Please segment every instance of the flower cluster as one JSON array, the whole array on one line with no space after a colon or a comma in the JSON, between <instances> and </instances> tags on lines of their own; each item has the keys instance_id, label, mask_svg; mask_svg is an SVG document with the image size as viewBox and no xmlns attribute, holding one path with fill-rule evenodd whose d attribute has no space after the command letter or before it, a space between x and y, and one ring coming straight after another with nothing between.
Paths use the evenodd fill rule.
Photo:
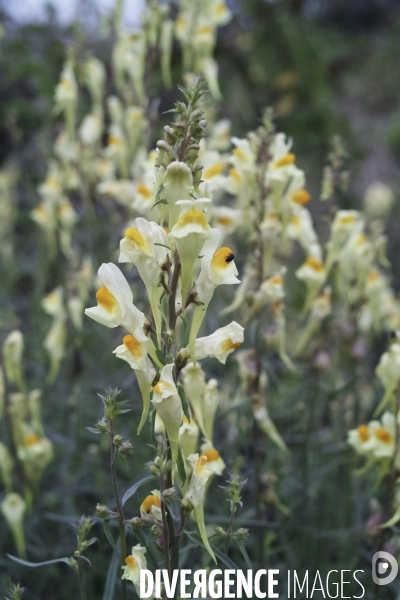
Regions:
<instances>
[{"instance_id":1,"label":"flower cluster","mask_svg":"<svg viewBox=\"0 0 400 600\"><path fill-rule=\"evenodd\" d=\"M4 486L6 495L0 506L1 511L12 532L20 556L25 556L25 542L23 530L23 521L25 513L31 506L34 494L38 491L38 484L46 467L53 458L53 445L44 430L41 414L41 390L27 391L23 369L23 359L24 339L21 331L15 330L8 335L3 344L4 372L0 368L0 420L2 416L3 403L10 428L12 442L7 444L5 438L0 444L0 479ZM21 494L13 491L21 487ZM15 388L19 389L18 393Z\"/></svg>"},{"instance_id":2,"label":"flower cluster","mask_svg":"<svg viewBox=\"0 0 400 600\"><path fill-rule=\"evenodd\" d=\"M243 327L234 321L204 337L197 336L216 288L221 285L240 283L231 248L219 246L220 232L209 224L208 216L212 202L213 185L202 180L202 164L198 162L199 142L204 137L206 122L199 104L205 91L202 79L195 79L188 89L183 91L186 102L176 103L177 120L165 129L165 139L158 141L155 166L155 196L160 205L160 223L139 217L126 229L120 244L119 262L131 265L136 269L146 289L150 310L145 314L135 306L132 290L122 271L114 263L102 264L97 273L101 284L96 293L97 306L85 310L86 315L108 328L122 327L125 331L120 344L114 351L115 356L125 361L135 372L143 403L142 414L138 427L138 434L145 424L151 406L157 412L156 431L165 433L172 477L176 471L179 457L186 459L185 474L190 475L190 483L182 501L185 512L194 510L201 537L210 554L215 558L208 541L204 520L203 507L207 484L211 475L220 474L226 466L212 442L213 423L219 397L215 381L205 382L205 376L197 361L213 356L223 365L231 353L243 343ZM159 510L165 511L162 489L143 500L141 513L162 531L162 516ZM137 564L129 557L124 576L130 578ZM200 456L197 452L200 430L203 436ZM157 462L156 466L163 474L165 469ZM183 387L178 381L183 374Z\"/></svg>"}]
</instances>

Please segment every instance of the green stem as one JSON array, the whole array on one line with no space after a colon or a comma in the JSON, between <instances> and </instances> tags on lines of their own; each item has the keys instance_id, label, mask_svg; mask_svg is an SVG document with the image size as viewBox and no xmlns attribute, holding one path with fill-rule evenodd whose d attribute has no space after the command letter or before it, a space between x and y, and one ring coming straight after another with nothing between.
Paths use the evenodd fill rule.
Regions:
<instances>
[{"instance_id":1,"label":"green stem","mask_svg":"<svg viewBox=\"0 0 400 600\"><path fill-rule=\"evenodd\" d=\"M236 512L236 505L232 502L231 512L229 524L225 540L224 552L227 556L228 553L230 541L232 534L233 524L234 520L234 516Z\"/></svg>"},{"instance_id":2,"label":"green stem","mask_svg":"<svg viewBox=\"0 0 400 600\"><path fill-rule=\"evenodd\" d=\"M169 300L169 327L171 331L174 331L176 327L177 314L176 313L176 298L177 290L181 268L181 264L179 256L177 252L175 252L174 257L174 269L171 281L170 290L171 294Z\"/></svg>"},{"instance_id":3,"label":"green stem","mask_svg":"<svg viewBox=\"0 0 400 600\"><path fill-rule=\"evenodd\" d=\"M170 511L167 511L166 516L169 534L169 541L170 563L170 578L172 575L173 571L179 569L179 538L176 533L174 523ZM173 487L172 476L172 469L166 475L166 489L169 489ZM172 458L170 445L167 438L168 445L167 450L168 461L172 462Z\"/></svg>"},{"instance_id":4,"label":"green stem","mask_svg":"<svg viewBox=\"0 0 400 600\"><path fill-rule=\"evenodd\" d=\"M82 562L78 556L77 562L78 566L79 583L80 593L81 600L86 600L87 596L86 597L86 592L84 584L83 573L83 567Z\"/></svg>"},{"instance_id":5,"label":"green stem","mask_svg":"<svg viewBox=\"0 0 400 600\"><path fill-rule=\"evenodd\" d=\"M113 442L115 435L113 419L109 419L110 434L111 442L111 473L114 496L116 504L118 515L120 542L120 556L121 566L124 566L124 562L126 557L126 544L125 521L125 517L122 505L120 499L117 484L117 480L115 462L115 456L116 450ZM122 580L122 595L124 600L127 598L126 584L126 580Z\"/></svg>"},{"instance_id":6,"label":"green stem","mask_svg":"<svg viewBox=\"0 0 400 600\"><path fill-rule=\"evenodd\" d=\"M170 549L169 534L169 530L166 513L165 502L163 496L165 489L165 476L162 471L160 474L160 487L161 505L161 509L163 529L164 555L165 565L170 577Z\"/></svg>"}]
</instances>

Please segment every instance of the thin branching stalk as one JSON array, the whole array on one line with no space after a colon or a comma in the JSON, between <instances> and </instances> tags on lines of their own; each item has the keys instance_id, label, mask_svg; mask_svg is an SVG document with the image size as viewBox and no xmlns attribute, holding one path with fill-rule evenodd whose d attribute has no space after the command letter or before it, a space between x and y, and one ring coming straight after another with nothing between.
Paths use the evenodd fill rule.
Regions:
<instances>
[{"instance_id":1,"label":"thin branching stalk","mask_svg":"<svg viewBox=\"0 0 400 600\"><path fill-rule=\"evenodd\" d=\"M114 496L116 504L118 516L120 540L120 554L121 566L124 566L124 562L126 555L126 544L125 521L125 517L118 490L117 481L115 459L116 448L113 441L115 436L114 425L113 419L109 418L109 422L111 443L111 454L110 458L111 466L111 473ZM126 600L127 596L126 585L126 580L122 580L122 591L123 599Z\"/></svg>"},{"instance_id":2,"label":"thin branching stalk","mask_svg":"<svg viewBox=\"0 0 400 600\"><path fill-rule=\"evenodd\" d=\"M166 516L169 534L170 567L170 578L172 575L173 571L179 569L179 538L176 533L173 519L170 510L168 510ZM166 489L169 489L173 487L172 474L172 470L169 470L166 474ZM170 446L168 438L167 439L167 453L168 461L172 463L172 458Z\"/></svg>"},{"instance_id":3,"label":"thin branching stalk","mask_svg":"<svg viewBox=\"0 0 400 600\"><path fill-rule=\"evenodd\" d=\"M236 511L236 506L234 502L231 502L231 511L229 525L226 534L224 549L224 554L228 554L230 542L232 534L234 519L234 518Z\"/></svg>"},{"instance_id":4,"label":"thin branching stalk","mask_svg":"<svg viewBox=\"0 0 400 600\"><path fill-rule=\"evenodd\" d=\"M160 475L160 486L161 506L161 510L163 529L163 539L164 553L165 565L169 575L170 575L170 551L169 530L166 513L165 501L163 496L165 489L165 475L163 470L161 470Z\"/></svg>"}]
</instances>

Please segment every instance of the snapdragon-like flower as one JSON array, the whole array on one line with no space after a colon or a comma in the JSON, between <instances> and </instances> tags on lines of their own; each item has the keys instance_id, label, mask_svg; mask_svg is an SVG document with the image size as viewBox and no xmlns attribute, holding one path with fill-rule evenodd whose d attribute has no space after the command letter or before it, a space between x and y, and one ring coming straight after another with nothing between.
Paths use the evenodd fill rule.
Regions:
<instances>
[{"instance_id":1,"label":"snapdragon-like flower","mask_svg":"<svg viewBox=\"0 0 400 600\"><path fill-rule=\"evenodd\" d=\"M392 190L384 184L380 182L373 182L366 190L364 198L364 205L366 213L370 218L377 219L384 219L390 211L394 201L394 195Z\"/></svg>"},{"instance_id":2,"label":"snapdragon-like flower","mask_svg":"<svg viewBox=\"0 0 400 600\"><path fill-rule=\"evenodd\" d=\"M192 469L192 475L190 481L189 488L182 501L184 503L186 502L193 506L200 535L204 544L214 561L216 562L215 556L209 543L204 520L204 503L207 483L210 477L213 473L208 464L207 456L201 456L197 453L189 456L187 460Z\"/></svg>"},{"instance_id":3,"label":"snapdragon-like flower","mask_svg":"<svg viewBox=\"0 0 400 600\"><path fill-rule=\"evenodd\" d=\"M18 459L24 463L24 469L28 477L34 480L41 476L48 463L52 460L54 455L52 442L45 436L40 437L31 430L24 435L23 439L19 442L17 451Z\"/></svg>"},{"instance_id":4,"label":"snapdragon-like flower","mask_svg":"<svg viewBox=\"0 0 400 600\"><path fill-rule=\"evenodd\" d=\"M313 226L313 224L310 212L305 208L301 206L294 206L291 219L287 228L287 234L289 239L296 240L299 242L306 254L312 253L315 255L314 249L319 247L318 238ZM320 250L319 255L319 259L321 260L322 254Z\"/></svg>"},{"instance_id":5,"label":"snapdragon-like flower","mask_svg":"<svg viewBox=\"0 0 400 600\"><path fill-rule=\"evenodd\" d=\"M128 145L123 130L119 124L114 123L110 125L107 141L107 145L104 151L104 156L113 160L120 172L123 178L127 179L129 174L128 171L127 159L128 155Z\"/></svg>"},{"instance_id":6,"label":"snapdragon-like flower","mask_svg":"<svg viewBox=\"0 0 400 600\"><path fill-rule=\"evenodd\" d=\"M133 303L133 295L130 287L126 279L118 267L112 263L107 264L103 263L98 271L98 276L102 284L103 284L96 293L97 307L89 308L85 309L85 314L99 323L107 327L112 328L119 326L124 327L128 332L133 334L139 325L143 325L145 320L144 314L135 307Z\"/></svg>"},{"instance_id":7,"label":"snapdragon-like flower","mask_svg":"<svg viewBox=\"0 0 400 600\"><path fill-rule=\"evenodd\" d=\"M223 173L227 165L227 159L222 157L219 152L212 150L206 150L200 153L199 160L203 166L202 177L204 181L210 182L218 189L223 189L225 182L225 176ZM201 145L205 144L205 140L203 139Z\"/></svg>"},{"instance_id":8,"label":"snapdragon-like flower","mask_svg":"<svg viewBox=\"0 0 400 600\"><path fill-rule=\"evenodd\" d=\"M331 235L327 245L328 252L326 264L327 274L329 272L333 264L337 259L340 253L340 252L354 232L358 232L362 230L363 224L360 218L360 214L358 211L350 210L339 210L336 214L332 224Z\"/></svg>"},{"instance_id":9,"label":"snapdragon-like flower","mask_svg":"<svg viewBox=\"0 0 400 600\"><path fill-rule=\"evenodd\" d=\"M183 458L186 458L192 454L196 452L199 436L199 428L195 420L191 417L190 422L184 414L183 419L183 423L179 431L179 444L182 451Z\"/></svg>"},{"instance_id":10,"label":"snapdragon-like flower","mask_svg":"<svg viewBox=\"0 0 400 600\"><path fill-rule=\"evenodd\" d=\"M86 61L83 67L83 73L84 79L92 97L92 101L94 105L101 106L103 95L104 86L106 78L106 70L104 65L101 61L94 57L92 57Z\"/></svg>"},{"instance_id":11,"label":"snapdragon-like flower","mask_svg":"<svg viewBox=\"0 0 400 600\"><path fill-rule=\"evenodd\" d=\"M315 298L324 282L326 278L326 272L324 266L320 260L314 256L310 255L303 264L296 272L296 276L306 284L307 288L307 295L305 303L304 310L308 311L312 302Z\"/></svg>"},{"instance_id":12,"label":"snapdragon-like flower","mask_svg":"<svg viewBox=\"0 0 400 600\"><path fill-rule=\"evenodd\" d=\"M93 146L100 140L103 130L103 117L101 109L96 108L93 112L85 116L80 127L79 131L79 135L81 140L84 145L89 146Z\"/></svg>"},{"instance_id":13,"label":"snapdragon-like flower","mask_svg":"<svg viewBox=\"0 0 400 600\"><path fill-rule=\"evenodd\" d=\"M140 598L140 571L147 568L147 561L145 557L146 548L138 544L133 547L130 555L125 558L125 566L122 567L123 573L121 578L130 581L134 584L136 591Z\"/></svg>"},{"instance_id":14,"label":"snapdragon-like flower","mask_svg":"<svg viewBox=\"0 0 400 600\"><path fill-rule=\"evenodd\" d=\"M358 454L368 456L371 460L392 459L395 450L396 438L396 416L387 411L382 415L381 421L375 420L371 421L367 424L362 424L359 427L348 432L348 443L355 449Z\"/></svg>"},{"instance_id":15,"label":"snapdragon-like flower","mask_svg":"<svg viewBox=\"0 0 400 600\"><path fill-rule=\"evenodd\" d=\"M254 418L259 428L285 453L289 451L284 441L272 420L269 415L268 411L266 407L259 398L255 398L253 402L253 412Z\"/></svg>"},{"instance_id":16,"label":"snapdragon-like flower","mask_svg":"<svg viewBox=\"0 0 400 600\"><path fill-rule=\"evenodd\" d=\"M229 148L231 135L231 121L228 119L221 119L215 123L212 127L208 138L207 137L208 148L217 150L221 152L225 151Z\"/></svg>"},{"instance_id":17,"label":"snapdragon-like flower","mask_svg":"<svg viewBox=\"0 0 400 600\"><path fill-rule=\"evenodd\" d=\"M63 293L63 288L59 286L45 297L42 301L42 306L45 311L53 317L53 322L43 342L43 346L46 350L49 356L50 364L50 368L48 376L48 381L53 382L58 372L61 362L65 355L66 337L66 313L64 308Z\"/></svg>"},{"instance_id":18,"label":"snapdragon-like flower","mask_svg":"<svg viewBox=\"0 0 400 600\"><path fill-rule=\"evenodd\" d=\"M195 357L200 360L207 357L215 357L223 364L225 364L227 357L238 347L243 343L244 337L244 328L236 322L234 321L228 325L217 330L211 335L201 338L196 339L195 346Z\"/></svg>"},{"instance_id":19,"label":"snapdragon-like flower","mask_svg":"<svg viewBox=\"0 0 400 600\"><path fill-rule=\"evenodd\" d=\"M77 84L72 63L69 59L65 64L61 73L60 80L56 87L54 96L55 102L55 108L57 112L61 112L63 110L73 109L77 101Z\"/></svg>"},{"instance_id":20,"label":"snapdragon-like flower","mask_svg":"<svg viewBox=\"0 0 400 600\"><path fill-rule=\"evenodd\" d=\"M163 290L159 284L160 280L161 267L165 263L167 256L170 252L168 246L168 240L164 229L160 226L153 222L149 222L143 218L136 218L135 227L129 227L125 232L124 238L120 241L120 251L119 262L132 262L137 268L142 279L145 284L156 326L158 343L160 347L161 343L161 335L162 317L159 305L160 297Z\"/></svg>"},{"instance_id":21,"label":"snapdragon-like flower","mask_svg":"<svg viewBox=\"0 0 400 600\"><path fill-rule=\"evenodd\" d=\"M14 461L6 445L0 442L0 474L1 480L4 486L6 493L11 493L12 489L12 475L14 467Z\"/></svg>"},{"instance_id":22,"label":"snapdragon-like flower","mask_svg":"<svg viewBox=\"0 0 400 600\"><path fill-rule=\"evenodd\" d=\"M7 377L10 382L16 384L21 391L23 391L25 387L22 369L22 358L24 347L24 341L23 334L18 330L12 330L6 338L3 344L4 365Z\"/></svg>"},{"instance_id":23,"label":"snapdragon-like flower","mask_svg":"<svg viewBox=\"0 0 400 600\"><path fill-rule=\"evenodd\" d=\"M160 375L160 379L153 389L153 395L152 402L165 427L169 440L171 448L172 461L175 465L178 455L178 448L179 432L183 419L183 413L181 400L173 377L174 364L168 364L162 368Z\"/></svg>"},{"instance_id":24,"label":"snapdragon-like flower","mask_svg":"<svg viewBox=\"0 0 400 600\"><path fill-rule=\"evenodd\" d=\"M214 475L221 476L226 467L226 465L220 454L218 450L216 450L211 440L205 439L201 447L201 456L207 456L207 465L210 469Z\"/></svg>"},{"instance_id":25,"label":"snapdragon-like flower","mask_svg":"<svg viewBox=\"0 0 400 600\"><path fill-rule=\"evenodd\" d=\"M368 424L360 424L356 429L348 430L348 437L347 441L354 449L357 453L361 455L367 455L370 451L370 446L368 443L371 437L370 428Z\"/></svg>"},{"instance_id":26,"label":"snapdragon-like flower","mask_svg":"<svg viewBox=\"0 0 400 600\"><path fill-rule=\"evenodd\" d=\"M195 419L203 434L206 435L205 431L203 409L204 399L206 387L205 374L201 366L192 362L188 363L183 371L183 382L185 394L189 401L194 414Z\"/></svg>"},{"instance_id":27,"label":"snapdragon-like flower","mask_svg":"<svg viewBox=\"0 0 400 600\"><path fill-rule=\"evenodd\" d=\"M212 208L212 217L213 225L220 233L220 243L227 236L235 232L238 227L243 223L243 216L241 210L225 206L217 206Z\"/></svg>"},{"instance_id":28,"label":"snapdragon-like flower","mask_svg":"<svg viewBox=\"0 0 400 600\"><path fill-rule=\"evenodd\" d=\"M0 510L12 532L20 557L24 559L26 554L25 545L25 540L23 530L23 521L27 506L23 498L18 493L8 493L5 497L0 506Z\"/></svg>"},{"instance_id":29,"label":"snapdragon-like flower","mask_svg":"<svg viewBox=\"0 0 400 600\"><path fill-rule=\"evenodd\" d=\"M147 354L149 338L144 334L142 325L139 325L133 334L126 335L123 339L123 343L113 351L117 357L127 362L135 372L143 401L143 409L141 418L137 432L139 434L146 420L149 411L151 386L156 374L156 372Z\"/></svg>"},{"instance_id":30,"label":"snapdragon-like flower","mask_svg":"<svg viewBox=\"0 0 400 600\"><path fill-rule=\"evenodd\" d=\"M157 520L161 522L162 518L161 509L161 505L160 490L153 490L150 495L147 496L143 501L140 507L140 512L142 516L150 514L152 516Z\"/></svg>"},{"instance_id":31,"label":"snapdragon-like flower","mask_svg":"<svg viewBox=\"0 0 400 600\"><path fill-rule=\"evenodd\" d=\"M202 250L201 267L201 271L196 283L196 289L197 293L196 300L201 303L195 305L190 334L189 347L192 354L194 353L194 343L215 289L220 285L235 284L239 284L240 280L236 277L238 273L234 260L234 256L232 250L227 247L217 248L219 240L219 235L218 231L213 229L209 238L205 243Z\"/></svg>"},{"instance_id":32,"label":"snapdragon-like flower","mask_svg":"<svg viewBox=\"0 0 400 600\"><path fill-rule=\"evenodd\" d=\"M215 415L218 407L219 402L219 398L218 381L215 379L210 379L206 384L204 397L203 408L203 421L206 439L213 440L213 431Z\"/></svg>"},{"instance_id":33,"label":"snapdragon-like flower","mask_svg":"<svg viewBox=\"0 0 400 600\"><path fill-rule=\"evenodd\" d=\"M339 258L339 265L341 274L348 279L356 278L359 283L363 283L367 275L370 270L374 255L372 244L364 233L354 233L349 239L347 243L341 252Z\"/></svg>"},{"instance_id":34,"label":"snapdragon-like flower","mask_svg":"<svg viewBox=\"0 0 400 600\"><path fill-rule=\"evenodd\" d=\"M97 190L99 194L103 194L112 198L124 206L131 207L134 205L137 195L137 186L132 181L123 179L117 180L113 180L111 176L103 178L106 179L97 185ZM113 164L108 161L107 160L107 167Z\"/></svg>"},{"instance_id":35,"label":"snapdragon-like flower","mask_svg":"<svg viewBox=\"0 0 400 600\"><path fill-rule=\"evenodd\" d=\"M393 399L395 391L400 381L400 344L398 339L396 342L391 344L389 350L382 355L379 363L376 369L376 373L385 388L385 394L376 412L379 413L390 400Z\"/></svg>"},{"instance_id":36,"label":"snapdragon-like flower","mask_svg":"<svg viewBox=\"0 0 400 600\"><path fill-rule=\"evenodd\" d=\"M292 140L286 140L286 136L282 133L279 133L274 136L270 150L272 157L267 170L265 178L266 185L270 187L272 197L276 210L280 211L284 192L290 198L293 192L304 189L305 178L304 172L295 165L296 156L291 152Z\"/></svg>"},{"instance_id":37,"label":"snapdragon-like flower","mask_svg":"<svg viewBox=\"0 0 400 600\"><path fill-rule=\"evenodd\" d=\"M169 229L172 229L179 217L180 211L180 206L176 204L180 200L189 198L189 193L193 186L193 177L191 169L184 162L174 161L167 166L164 177L163 186L163 195L168 203L169 213Z\"/></svg>"},{"instance_id":38,"label":"snapdragon-like flower","mask_svg":"<svg viewBox=\"0 0 400 600\"><path fill-rule=\"evenodd\" d=\"M194 201L188 200L181 200L177 203L180 207L181 213L179 218L170 232L168 236L174 240L181 259L181 264L182 272L181 277L182 299L182 308L184 311L188 290L192 283L193 270L195 262L202 250L205 242L211 235L212 230L208 223L204 208L209 206L211 202L208 198L200 198Z\"/></svg>"},{"instance_id":39,"label":"snapdragon-like flower","mask_svg":"<svg viewBox=\"0 0 400 600\"><path fill-rule=\"evenodd\" d=\"M258 290L252 295L252 305L248 308L246 316L246 323L258 311L268 304L274 304L281 303L285 296L284 283L284 276L286 271L286 267L282 267L281 272L274 275L263 281Z\"/></svg>"}]
</instances>

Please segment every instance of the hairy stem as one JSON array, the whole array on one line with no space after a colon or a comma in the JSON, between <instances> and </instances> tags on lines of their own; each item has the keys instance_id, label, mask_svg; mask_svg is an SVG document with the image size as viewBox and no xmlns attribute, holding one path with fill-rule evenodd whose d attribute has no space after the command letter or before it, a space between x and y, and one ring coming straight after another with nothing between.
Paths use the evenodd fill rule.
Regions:
<instances>
[{"instance_id":1,"label":"hairy stem","mask_svg":"<svg viewBox=\"0 0 400 600\"><path fill-rule=\"evenodd\" d=\"M176 533L174 523L170 511L168 511L166 516L169 534L170 567L171 577L174 570L179 570L179 538ZM166 488L169 489L173 487L172 476L172 469L166 475ZM168 460L171 461L172 459L170 445L167 437L168 446L167 447L167 452Z\"/></svg>"},{"instance_id":2,"label":"hairy stem","mask_svg":"<svg viewBox=\"0 0 400 600\"><path fill-rule=\"evenodd\" d=\"M165 476L164 472L160 472L160 487L161 505L161 509L163 529L164 553L165 565L169 575L171 570L170 565L170 552L169 529L167 521L167 513L163 496L165 489Z\"/></svg>"},{"instance_id":3,"label":"hairy stem","mask_svg":"<svg viewBox=\"0 0 400 600\"><path fill-rule=\"evenodd\" d=\"M227 554L229 549L230 541L232 534L234 518L234 516L236 512L236 506L232 501L230 519L228 529L226 535L224 549L224 553Z\"/></svg>"},{"instance_id":4,"label":"hairy stem","mask_svg":"<svg viewBox=\"0 0 400 600\"><path fill-rule=\"evenodd\" d=\"M111 454L110 458L111 464L111 473L114 496L116 504L118 516L120 539L120 556L121 566L124 566L124 562L126 557L126 544L125 521L125 517L122 505L120 499L117 485L117 481L115 461L115 457L116 449L113 441L115 435L113 419L109 419L110 434L111 442ZM122 580L122 591L123 599L126 600L127 596L126 585L126 580Z\"/></svg>"}]
</instances>

